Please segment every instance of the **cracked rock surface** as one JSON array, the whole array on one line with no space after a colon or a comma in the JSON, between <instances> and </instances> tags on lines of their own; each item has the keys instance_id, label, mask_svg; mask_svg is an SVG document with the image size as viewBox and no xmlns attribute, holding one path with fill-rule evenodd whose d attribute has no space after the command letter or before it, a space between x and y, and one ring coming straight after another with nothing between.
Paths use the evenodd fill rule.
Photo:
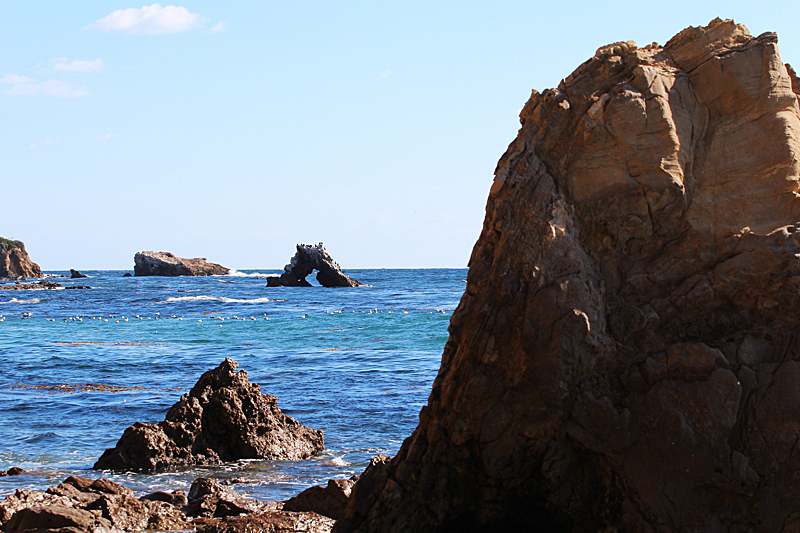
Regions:
<instances>
[{"instance_id":1,"label":"cracked rock surface","mask_svg":"<svg viewBox=\"0 0 800 533\"><path fill-rule=\"evenodd\" d=\"M95 469L150 471L197 465L215 464L243 459L273 459L298 460L308 458L324 448L322 431L310 428L281 412L275 396L262 393L258 385L250 383L245 370L237 370L239 364L227 357L216 369L205 372L191 390L169 409L165 420L157 424L138 422L126 429L115 447L107 449L94 465Z\"/></svg>"},{"instance_id":2,"label":"cracked rock surface","mask_svg":"<svg viewBox=\"0 0 800 533\"><path fill-rule=\"evenodd\" d=\"M344 514L335 527L338 532L514 531L796 531L800 526L800 234L800 120L798 79L779 57L775 33L755 37L734 21L716 19L705 27L688 27L663 46L616 43L602 48L554 89L533 93L521 113L521 129L498 164L481 235L471 257L466 291L452 319L441 367L418 426L393 459L373 462L357 483Z\"/></svg>"}]
</instances>

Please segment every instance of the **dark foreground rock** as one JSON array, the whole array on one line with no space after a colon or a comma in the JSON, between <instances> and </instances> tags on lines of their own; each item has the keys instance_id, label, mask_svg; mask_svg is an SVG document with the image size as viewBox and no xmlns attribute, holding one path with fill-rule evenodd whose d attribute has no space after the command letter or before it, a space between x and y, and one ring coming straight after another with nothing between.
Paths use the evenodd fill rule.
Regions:
<instances>
[{"instance_id":1,"label":"dark foreground rock","mask_svg":"<svg viewBox=\"0 0 800 533\"><path fill-rule=\"evenodd\" d=\"M282 504L278 502L260 502L248 499L208 478L198 478L191 486L188 501L182 490L154 493L137 500L129 489L107 479L101 478L94 480L72 475L62 483L43 492L19 489L0 503L0 524L4 533L95 533L188 530L197 528L207 531L257 531L327 533L332 529L333 520L314 513L281 511Z\"/></svg>"},{"instance_id":2,"label":"dark foreground rock","mask_svg":"<svg viewBox=\"0 0 800 533\"><path fill-rule=\"evenodd\" d=\"M168 503L148 500L138 501L129 489L112 481L101 478L94 480L72 475L62 483L43 492L21 489L6 497L0 504L0 522L4 533L36 532L41 533L52 531L68 532L105 533L112 531L134 531L188 529L192 527L185 514L178 508Z\"/></svg>"},{"instance_id":3,"label":"dark foreground rock","mask_svg":"<svg viewBox=\"0 0 800 533\"><path fill-rule=\"evenodd\" d=\"M23 242L11 240L0 237L0 278L7 278L24 279L32 277L42 277L42 272L39 265L30 260Z\"/></svg>"},{"instance_id":4,"label":"dark foreground rock","mask_svg":"<svg viewBox=\"0 0 800 533\"><path fill-rule=\"evenodd\" d=\"M262 394L258 385L250 383L244 370L236 372L239 364L227 357L217 368L204 373L188 394L170 408L164 421L157 424L137 423L125 430L115 448L107 449L94 465L94 469L131 470L153 471L193 465L215 464L243 459L274 459L297 460L308 458L323 449L323 435L321 431L306 427L279 410L276 396Z\"/></svg>"},{"instance_id":5,"label":"dark foreground rock","mask_svg":"<svg viewBox=\"0 0 800 533\"><path fill-rule=\"evenodd\" d=\"M325 249L322 243L315 245L298 244L296 254L284 268L284 272L279 276L268 276L267 281L267 287L288 286L312 286L305 278L317 269L317 280L323 287L356 287L364 284L345 275L339 266L331 257Z\"/></svg>"},{"instance_id":6,"label":"dark foreground rock","mask_svg":"<svg viewBox=\"0 0 800 533\"><path fill-rule=\"evenodd\" d=\"M226 275L230 273L230 269L218 264L207 262L205 258L179 258L168 252L161 252L144 251L134 254L134 276L201 276Z\"/></svg>"},{"instance_id":7,"label":"dark foreground rock","mask_svg":"<svg viewBox=\"0 0 800 533\"><path fill-rule=\"evenodd\" d=\"M26 471L20 467L13 467L5 471L0 471L0 477L7 476L14 476L21 475L26 473Z\"/></svg>"},{"instance_id":8,"label":"dark foreground rock","mask_svg":"<svg viewBox=\"0 0 800 533\"><path fill-rule=\"evenodd\" d=\"M339 532L549 531L582 532L772 532L800 530L800 297L800 197L797 193L800 170L800 85L779 58L775 34L754 37L734 22L715 20L707 27L686 29L663 46L617 43L602 48L555 89L533 94L521 113L521 129L498 164L481 235L472 253L466 291L453 315L440 369L418 426L392 460L363 474L335 530Z\"/></svg>"}]
</instances>

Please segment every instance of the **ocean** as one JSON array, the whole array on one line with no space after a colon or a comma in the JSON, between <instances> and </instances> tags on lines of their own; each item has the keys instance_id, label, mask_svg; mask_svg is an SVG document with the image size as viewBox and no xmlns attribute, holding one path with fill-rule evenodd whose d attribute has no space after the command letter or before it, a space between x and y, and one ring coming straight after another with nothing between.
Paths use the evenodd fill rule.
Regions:
<instances>
[{"instance_id":1,"label":"ocean","mask_svg":"<svg viewBox=\"0 0 800 533\"><path fill-rule=\"evenodd\" d=\"M215 277L123 277L124 271L85 271L89 279L51 279L64 285L90 285L90 290L0 291L0 471L17 465L28 471L20 476L0 477L0 499L18 488L46 489L72 474L93 478L103 476L124 484L140 495L157 490L188 489L195 477L210 476L234 482L237 491L260 500L284 500L310 486L362 473L370 458L381 453L393 455L416 426L440 364L450 318L464 291L467 269L347 270L348 275L370 286L355 288L266 288L266 276L280 271L251 270ZM149 474L96 471L90 468L104 450L115 445L125 428L138 421L156 423L163 420L169 407L191 388L203 372L219 365L227 357L234 359L263 392L277 396L279 408L305 425L324 431L325 451L307 461L250 461Z\"/></svg>"}]
</instances>

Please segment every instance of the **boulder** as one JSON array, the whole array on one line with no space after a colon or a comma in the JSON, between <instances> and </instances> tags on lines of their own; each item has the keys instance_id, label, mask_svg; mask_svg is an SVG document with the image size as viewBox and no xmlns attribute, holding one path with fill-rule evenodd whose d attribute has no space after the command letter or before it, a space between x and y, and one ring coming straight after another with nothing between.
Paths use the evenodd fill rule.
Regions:
<instances>
[{"instance_id":1,"label":"boulder","mask_svg":"<svg viewBox=\"0 0 800 533\"><path fill-rule=\"evenodd\" d=\"M192 484L188 496L188 500L184 510L189 517L217 517L236 516L256 512L262 509L263 504L254 500L245 498L232 489L223 486L217 480L210 478L196 478Z\"/></svg>"},{"instance_id":2,"label":"boulder","mask_svg":"<svg viewBox=\"0 0 800 533\"><path fill-rule=\"evenodd\" d=\"M345 480L329 480L326 486L313 486L303 491L285 502L283 506L283 511L314 512L337 520L344 510L357 478Z\"/></svg>"},{"instance_id":3,"label":"boulder","mask_svg":"<svg viewBox=\"0 0 800 533\"><path fill-rule=\"evenodd\" d=\"M90 277L78 271L73 269L70 269L70 273L71 273L70 277L74 279L79 278L86 278Z\"/></svg>"},{"instance_id":4,"label":"boulder","mask_svg":"<svg viewBox=\"0 0 800 533\"><path fill-rule=\"evenodd\" d=\"M317 269L317 280L323 287L356 287L364 284L345 275L337 263L331 257L325 249L322 243L313 245L298 244L296 253L289 263L284 268L284 272L279 276L268 276L267 281L267 287L290 286L302 286L307 287L312 285L305 278Z\"/></svg>"},{"instance_id":5,"label":"boulder","mask_svg":"<svg viewBox=\"0 0 800 533\"><path fill-rule=\"evenodd\" d=\"M534 92L520 114L521 130L498 163L487 204L484 227L471 255L466 291L452 318L440 369L417 427L392 460L369 468L357 483L344 514L335 527L336 532L565 531L701 532L796 531L800 526L800 333L800 114L798 81L780 60L775 33L752 37L744 26L718 18L705 27L689 27L662 46L622 42L602 47L555 89Z\"/></svg>"},{"instance_id":6,"label":"boulder","mask_svg":"<svg viewBox=\"0 0 800 533\"><path fill-rule=\"evenodd\" d=\"M25 474L26 472L23 468L19 467L13 467L5 471L0 470L0 477L7 476L15 476Z\"/></svg>"},{"instance_id":7,"label":"boulder","mask_svg":"<svg viewBox=\"0 0 800 533\"><path fill-rule=\"evenodd\" d=\"M16 278L23 279L31 277L42 277L42 272L40 266L31 261L27 253L23 242L11 240L0 237L0 278Z\"/></svg>"},{"instance_id":8,"label":"boulder","mask_svg":"<svg viewBox=\"0 0 800 533\"><path fill-rule=\"evenodd\" d=\"M321 431L306 427L279 410L276 396L262 394L258 385L250 383L245 370L237 371L238 363L227 357L216 369L205 372L191 390L169 409L165 420L157 424L137 423L126 429L115 447L106 450L94 465L96 469L152 471L195 465L215 464L243 459L274 459L297 460L308 458L323 449L323 435Z\"/></svg>"},{"instance_id":9,"label":"boulder","mask_svg":"<svg viewBox=\"0 0 800 533\"><path fill-rule=\"evenodd\" d=\"M179 258L169 252L161 252L144 251L134 254L134 276L202 276L225 275L230 274L230 269L214 263L207 262L205 258Z\"/></svg>"}]
</instances>

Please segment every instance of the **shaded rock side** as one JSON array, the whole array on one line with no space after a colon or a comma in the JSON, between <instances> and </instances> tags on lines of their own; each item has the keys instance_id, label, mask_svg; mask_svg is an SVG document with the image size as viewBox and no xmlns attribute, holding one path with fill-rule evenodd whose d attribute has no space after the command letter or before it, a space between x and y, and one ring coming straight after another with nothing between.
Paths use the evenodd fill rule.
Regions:
<instances>
[{"instance_id":1,"label":"shaded rock side","mask_svg":"<svg viewBox=\"0 0 800 533\"><path fill-rule=\"evenodd\" d=\"M290 262L284 268L284 272L279 276L268 276L267 281L267 287L288 286L312 286L305 278L317 269L317 280L323 287L356 287L364 284L345 275L338 264L334 261L325 249L322 243L314 245L298 244L296 253Z\"/></svg>"},{"instance_id":2,"label":"shaded rock side","mask_svg":"<svg viewBox=\"0 0 800 533\"><path fill-rule=\"evenodd\" d=\"M484 228L471 256L466 291L452 319L440 369L417 428L392 460L370 468L358 482L335 532L526 531L729 531L794 531L800 529L800 502L797 491L800 468L800 196L800 116L796 82L780 59L774 33L752 37L743 25L717 19L705 27L689 27L665 44L638 48L631 42L605 46L554 89L534 93L521 112L521 130L499 162L487 204Z\"/></svg>"},{"instance_id":3,"label":"shaded rock side","mask_svg":"<svg viewBox=\"0 0 800 533\"><path fill-rule=\"evenodd\" d=\"M23 242L6 239L0 237L0 278L19 278L23 279L33 277L42 277L42 272L38 264L31 261L27 253Z\"/></svg>"},{"instance_id":4,"label":"shaded rock side","mask_svg":"<svg viewBox=\"0 0 800 533\"><path fill-rule=\"evenodd\" d=\"M258 385L250 383L245 370L237 371L238 364L229 357L215 369L205 372L191 390L169 409L165 420L157 424L139 422L126 429L115 447L106 450L93 466L97 469L154 471L192 465L215 464L243 459L275 459L298 460L308 458L323 449L323 432L304 426L279 410L276 396L262 394Z\"/></svg>"},{"instance_id":5,"label":"shaded rock side","mask_svg":"<svg viewBox=\"0 0 800 533\"><path fill-rule=\"evenodd\" d=\"M230 274L230 269L218 264L207 262L205 258L179 258L169 252L161 252L144 251L134 254L134 276L202 276L225 275Z\"/></svg>"}]
</instances>

